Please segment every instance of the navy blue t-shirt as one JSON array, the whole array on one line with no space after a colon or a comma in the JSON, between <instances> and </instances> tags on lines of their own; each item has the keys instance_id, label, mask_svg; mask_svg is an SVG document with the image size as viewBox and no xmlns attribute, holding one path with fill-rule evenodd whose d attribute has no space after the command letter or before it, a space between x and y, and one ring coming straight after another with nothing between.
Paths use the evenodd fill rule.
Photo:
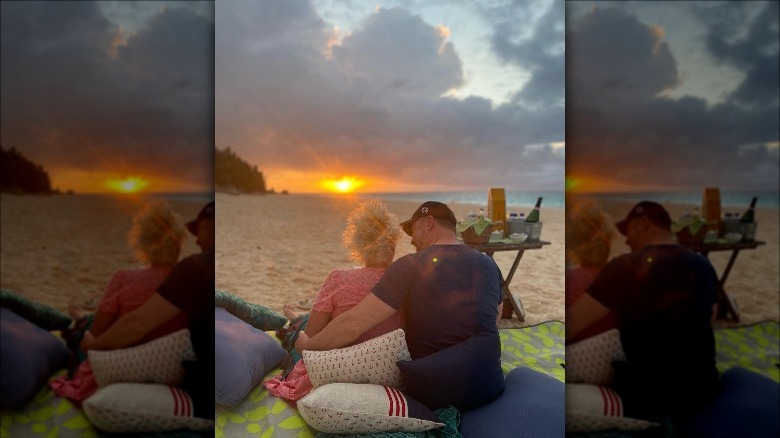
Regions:
<instances>
[{"instance_id":1,"label":"navy blue t-shirt","mask_svg":"<svg viewBox=\"0 0 780 438\"><path fill-rule=\"evenodd\" d=\"M213 413L212 409L214 374L214 298L215 272L214 268L215 252L211 251L192 255L182 260L175 265L162 285L157 290L161 296L179 309L189 311L190 317L189 327L191 340L197 361L183 363L186 372L183 386L193 400L195 416L209 418Z\"/></svg>"},{"instance_id":2,"label":"navy blue t-shirt","mask_svg":"<svg viewBox=\"0 0 780 438\"><path fill-rule=\"evenodd\" d=\"M605 266L587 291L592 297L607 307L617 311L622 344L626 355L626 363L616 363L616 387L624 398L627 415L630 409L639 407L637 415L669 407L673 411L691 408L709 396L716 386L715 343L711 325L712 309L717 297L717 279L715 271L705 257L680 245L649 245L633 253L617 257Z\"/></svg>"},{"instance_id":3,"label":"navy blue t-shirt","mask_svg":"<svg viewBox=\"0 0 780 438\"><path fill-rule=\"evenodd\" d=\"M406 338L411 357L416 360L465 340L476 334L487 332L498 334L496 325L497 307L502 301L501 280L500 270L493 259L465 245L434 245L419 252L402 257L390 266L371 293L395 309L402 309L406 323Z\"/></svg>"}]
</instances>

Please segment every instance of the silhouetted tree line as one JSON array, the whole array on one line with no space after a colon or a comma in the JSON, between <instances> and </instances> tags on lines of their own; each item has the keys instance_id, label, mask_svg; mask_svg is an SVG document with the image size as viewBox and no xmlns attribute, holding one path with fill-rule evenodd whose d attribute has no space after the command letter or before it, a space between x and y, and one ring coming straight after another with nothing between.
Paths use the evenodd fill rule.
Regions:
<instances>
[{"instance_id":1,"label":"silhouetted tree line","mask_svg":"<svg viewBox=\"0 0 780 438\"><path fill-rule=\"evenodd\" d=\"M259 171L255 165L251 165L239 157L228 147L220 150L217 146L215 156L215 184L218 189L234 189L240 193L256 193L263 194L267 193L265 181L262 172Z\"/></svg>"},{"instance_id":2,"label":"silhouetted tree line","mask_svg":"<svg viewBox=\"0 0 780 438\"><path fill-rule=\"evenodd\" d=\"M4 192L41 194L52 194L51 182L48 174L41 165L37 165L26 158L22 155L12 146L8 151L0 146L1 159L0 162L0 189Z\"/></svg>"}]
</instances>

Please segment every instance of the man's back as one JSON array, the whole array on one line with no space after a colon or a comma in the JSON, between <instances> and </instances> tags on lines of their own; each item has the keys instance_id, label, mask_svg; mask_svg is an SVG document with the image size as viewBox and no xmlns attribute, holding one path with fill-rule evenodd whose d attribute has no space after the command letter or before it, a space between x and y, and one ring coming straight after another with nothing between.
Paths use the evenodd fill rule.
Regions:
<instances>
[{"instance_id":1,"label":"man's back","mask_svg":"<svg viewBox=\"0 0 780 438\"><path fill-rule=\"evenodd\" d=\"M467 339L476 334L486 332L497 334L496 322L497 307L502 300L500 271L492 259L464 245L434 245L419 252L405 256L391 265L373 291L375 295L394 308L401 308L405 315L407 342L412 358L420 358Z\"/></svg>"},{"instance_id":2,"label":"man's back","mask_svg":"<svg viewBox=\"0 0 780 438\"><path fill-rule=\"evenodd\" d=\"M192 255L182 260L174 267L169 276L158 290L161 296L174 305L184 311L188 311L190 315L189 329L194 351L198 360L194 362L185 362L186 378L183 386L194 400L195 416L207 418L211 415L210 402L213 396L214 362L214 321L213 317L214 291L214 250Z\"/></svg>"},{"instance_id":3,"label":"man's back","mask_svg":"<svg viewBox=\"0 0 780 438\"><path fill-rule=\"evenodd\" d=\"M649 409L652 404L677 405L696 404L695 400L706 397L716 384L715 345L711 324L712 308L716 298L717 280L713 268L705 258L679 245L649 245L633 253L618 257L607 265L588 291L597 301L618 312L621 339L627 360L625 364L616 364L617 385L627 400L627 410L630 401L640 399Z\"/></svg>"}]
</instances>

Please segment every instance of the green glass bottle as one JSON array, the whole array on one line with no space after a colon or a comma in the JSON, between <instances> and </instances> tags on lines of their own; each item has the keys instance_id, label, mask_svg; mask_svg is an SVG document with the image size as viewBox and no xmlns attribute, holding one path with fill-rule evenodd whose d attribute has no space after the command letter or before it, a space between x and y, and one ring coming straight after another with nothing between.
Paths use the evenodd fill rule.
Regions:
<instances>
[{"instance_id":1,"label":"green glass bottle","mask_svg":"<svg viewBox=\"0 0 780 438\"><path fill-rule=\"evenodd\" d=\"M526 219L526 222L539 222L540 212L540 206L542 201L542 197L538 197L537 201L533 209L528 215Z\"/></svg>"},{"instance_id":2,"label":"green glass bottle","mask_svg":"<svg viewBox=\"0 0 780 438\"><path fill-rule=\"evenodd\" d=\"M755 220L755 215L754 211L757 200L757 197L754 196L747 211L740 217L740 222L745 223L753 223Z\"/></svg>"}]
</instances>

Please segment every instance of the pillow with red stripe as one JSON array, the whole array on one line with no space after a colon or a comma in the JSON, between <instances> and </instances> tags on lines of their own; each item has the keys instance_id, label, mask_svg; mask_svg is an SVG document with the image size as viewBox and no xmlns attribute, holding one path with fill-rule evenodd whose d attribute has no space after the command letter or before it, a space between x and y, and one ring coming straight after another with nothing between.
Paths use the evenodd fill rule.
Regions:
<instances>
[{"instance_id":1,"label":"pillow with red stripe","mask_svg":"<svg viewBox=\"0 0 780 438\"><path fill-rule=\"evenodd\" d=\"M592 432L606 430L637 431L645 429L659 425L656 423L632 418L624 417L622 400L616 392L609 388L604 386L588 384L566 383L566 433L583 432Z\"/></svg>"},{"instance_id":2,"label":"pillow with red stripe","mask_svg":"<svg viewBox=\"0 0 780 438\"><path fill-rule=\"evenodd\" d=\"M438 428L444 425L432 411L419 402L391 387L381 385L348 383L331 383L316 388L297 403L300 414L311 427L321 432L337 434L363 434L395 431L404 432L420 432Z\"/></svg>"},{"instance_id":3,"label":"pillow with red stripe","mask_svg":"<svg viewBox=\"0 0 780 438\"><path fill-rule=\"evenodd\" d=\"M184 429L198 431L214 430L214 421L208 419L193 417L193 404L189 395L183 390L174 386L159 384L117 383L103 387L83 402L83 408L86 415L95 427L109 433L137 433L170 431Z\"/></svg>"}]
</instances>

